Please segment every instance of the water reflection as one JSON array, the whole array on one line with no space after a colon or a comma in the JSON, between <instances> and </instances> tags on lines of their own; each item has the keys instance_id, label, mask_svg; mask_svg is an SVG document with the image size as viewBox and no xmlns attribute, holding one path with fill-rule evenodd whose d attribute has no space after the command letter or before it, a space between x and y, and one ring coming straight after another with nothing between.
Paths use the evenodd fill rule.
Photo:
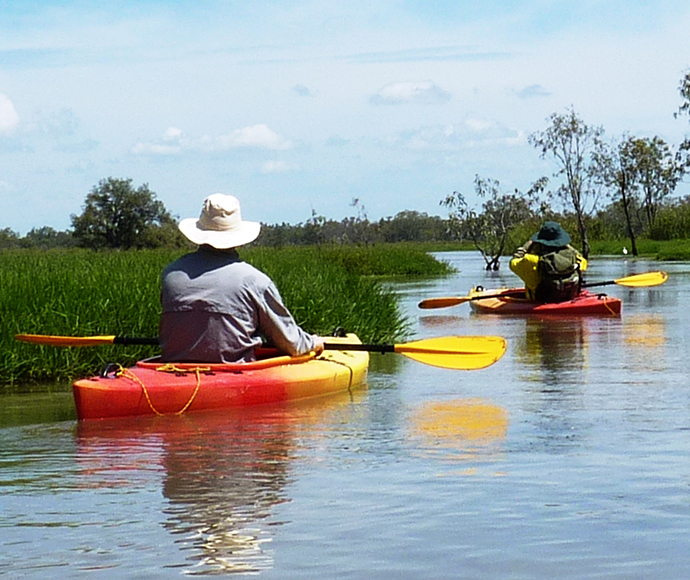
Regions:
<instances>
[{"instance_id":1,"label":"water reflection","mask_svg":"<svg viewBox=\"0 0 690 580\"><path fill-rule=\"evenodd\" d=\"M627 317L625 322L624 331L624 341L629 346L639 348L649 354L656 354L660 347L664 345L666 341L665 333L666 322L665 318L661 315L650 313L639 313Z\"/></svg>"},{"instance_id":2,"label":"water reflection","mask_svg":"<svg viewBox=\"0 0 690 580\"><path fill-rule=\"evenodd\" d=\"M638 313L627 317L623 329L624 353L627 366L630 370L665 371L667 367L665 354L666 334L666 319L661 315L649 313Z\"/></svg>"},{"instance_id":3,"label":"water reflection","mask_svg":"<svg viewBox=\"0 0 690 580\"><path fill-rule=\"evenodd\" d=\"M409 428L410 436L426 454L430 454L445 460L468 462L482 462L494 459L503 452L502 445L505 440L508 426L508 416L505 409L482 399L458 399L447 401L432 401L421 405L414 410L410 418Z\"/></svg>"},{"instance_id":4,"label":"water reflection","mask_svg":"<svg viewBox=\"0 0 690 580\"><path fill-rule=\"evenodd\" d=\"M466 318L458 315L439 314L437 315L419 315L419 324L422 328L429 329L439 328L444 330L451 326L455 326L460 327L465 322Z\"/></svg>"},{"instance_id":5,"label":"water reflection","mask_svg":"<svg viewBox=\"0 0 690 580\"><path fill-rule=\"evenodd\" d=\"M552 451L579 444L587 428L580 420L584 397L584 387L588 365L589 333L589 318L526 318L524 339L517 339L515 353L526 373L522 378L526 380L526 410L533 415L537 441L547 449Z\"/></svg>"},{"instance_id":6,"label":"water reflection","mask_svg":"<svg viewBox=\"0 0 690 580\"><path fill-rule=\"evenodd\" d=\"M129 475L157 474L166 503L162 526L170 532L186 563L182 565L187 575L203 575L225 573L256 573L273 567L273 557L269 545L280 523L271 519L275 505L290 501L286 489L291 482L290 465L299 452L301 435L324 431L313 426L344 405L351 405L353 399L349 395L310 403L269 409L196 413L175 417L160 417L131 420L79 423L77 430L78 454L86 481L92 487L136 485Z\"/></svg>"},{"instance_id":7,"label":"water reflection","mask_svg":"<svg viewBox=\"0 0 690 580\"><path fill-rule=\"evenodd\" d=\"M583 317L566 318L556 317L542 319L528 316L525 320L525 332L523 340L518 341L515 351L523 365L539 370L540 380L547 389L557 388L576 379L586 366L589 339L588 334L588 319Z\"/></svg>"}]
</instances>

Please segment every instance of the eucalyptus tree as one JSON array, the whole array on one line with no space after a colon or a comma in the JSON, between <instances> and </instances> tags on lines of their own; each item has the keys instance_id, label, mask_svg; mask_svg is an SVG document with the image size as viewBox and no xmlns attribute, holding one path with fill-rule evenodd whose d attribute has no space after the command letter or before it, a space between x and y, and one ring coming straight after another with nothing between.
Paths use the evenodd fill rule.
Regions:
<instances>
[{"instance_id":1,"label":"eucalyptus tree","mask_svg":"<svg viewBox=\"0 0 690 580\"><path fill-rule=\"evenodd\" d=\"M71 216L74 238L80 246L96 249L128 249L164 245L177 235L175 221L165 208L164 204L156 198L156 194L149 189L147 183L134 189L131 179L119 179L110 177L101 181L87 194L82 214Z\"/></svg>"},{"instance_id":2,"label":"eucalyptus tree","mask_svg":"<svg viewBox=\"0 0 690 580\"><path fill-rule=\"evenodd\" d=\"M628 155L635 166L639 186L642 197L642 206L646 227L650 236L654 236L654 230L658 213L661 208L674 191L685 172L685 166L669 145L659 137L649 138L639 138L630 140Z\"/></svg>"},{"instance_id":3,"label":"eucalyptus tree","mask_svg":"<svg viewBox=\"0 0 690 580\"><path fill-rule=\"evenodd\" d=\"M622 140L611 145L602 146L594 155L595 173L599 182L610 189L612 202L622 209L626 224L626 231L630 240L633 257L638 255L636 239L641 226L637 213L640 207L638 175L638 170L634 155L634 138L624 136Z\"/></svg>"},{"instance_id":4,"label":"eucalyptus tree","mask_svg":"<svg viewBox=\"0 0 690 580\"><path fill-rule=\"evenodd\" d=\"M600 183L596 176L597 171L595 157L603 145L603 128L589 126L580 119L572 107L564 114L553 113L548 119L550 125L543 132L536 132L529 136L528 141L539 150L542 158L549 156L556 162L559 168L555 176L564 180L554 193L562 201L566 208L570 207L574 212L582 245L582 254L587 258L590 251L587 234L587 222L594 214L601 191Z\"/></svg>"},{"instance_id":5,"label":"eucalyptus tree","mask_svg":"<svg viewBox=\"0 0 690 580\"><path fill-rule=\"evenodd\" d=\"M456 191L441 201L441 205L449 208L449 217L451 225L462 238L471 240L484 258L487 270L498 270L500 266L500 258L506 249L511 229L535 217L546 209L540 203L539 196L546 184L546 179L542 178L525 194L517 190L509 194L503 193L497 180L480 178L477 174L474 181L477 198L484 199L480 211L471 208L462 193Z\"/></svg>"}]
</instances>

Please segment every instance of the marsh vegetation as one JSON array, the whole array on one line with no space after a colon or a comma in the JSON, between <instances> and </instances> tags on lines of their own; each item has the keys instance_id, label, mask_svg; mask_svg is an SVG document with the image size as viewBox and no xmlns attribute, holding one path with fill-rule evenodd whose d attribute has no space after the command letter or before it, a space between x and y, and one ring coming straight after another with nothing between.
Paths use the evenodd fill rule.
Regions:
<instances>
[{"instance_id":1,"label":"marsh vegetation","mask_svg":"<svg viewBox=\"0 0 690 580\"><path fill-rule=\"evenodd\" d=\"M0 364L0 384L14 386L20 384L63 381L97 372L109 360L129 365L138 359L156 354L156 347L115 346L91 348L62 348L38 346L18 342L13 338L16 333L27 333L71 336L104 335L157 336L159 314L159 276L164 266L181 254L180 250L108 251L72 250L0 252L0 307L4 331L0 337L0 348L3 354ZM272 277L299 324L311 332L328 336L338 327L359 335L363 341L385 343L406 337L408 326L394 296L385 285L385 278L441 275L450 271L447 265L434 259L422 249L406 245L386 245L364 248L353 246L319 246L270 249L259 247L244 248L240 256Z\"/></svg>"}]
</instances>

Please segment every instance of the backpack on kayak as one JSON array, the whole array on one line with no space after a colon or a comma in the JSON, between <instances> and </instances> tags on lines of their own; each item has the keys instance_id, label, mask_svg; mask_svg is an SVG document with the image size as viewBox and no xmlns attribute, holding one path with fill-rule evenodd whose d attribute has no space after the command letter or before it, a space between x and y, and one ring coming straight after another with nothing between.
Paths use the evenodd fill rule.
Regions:
<instances>
[{"instance_id":1,"label":"backpack on kayak","mask_svg":"<svg viewBox=\"0 0 690 580\"><path fill-rule=\"evenodd\" d=\"M538 268L541 276L541 280L536 290L535 296L538 301L545 302L560 302L570 300L579 294L581 283L579 253L573 248L569 246L540 256Z\"/></svg>"}]
</instances>

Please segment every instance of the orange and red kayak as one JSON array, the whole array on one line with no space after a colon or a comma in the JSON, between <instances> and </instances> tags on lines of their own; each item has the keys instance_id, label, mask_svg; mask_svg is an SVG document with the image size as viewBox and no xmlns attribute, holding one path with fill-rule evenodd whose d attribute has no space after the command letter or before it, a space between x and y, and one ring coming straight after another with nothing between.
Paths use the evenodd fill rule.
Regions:
<instances>
[{"instance_id":1,"label":"orange and red kayak","mask_svg":"<svg viewBox=\"0 0 690 580\"><path fill-rule=\"evenodd\" d=\"M366 383L369 355L368 351L348 351L328 350L317 357L312 354L297 357L279 356L271 349L262 349L256 362L227 364L181 363L164 363L151 359L138 362L135 366L127 368L113 366L101 376L75 381L73 390L78 418L82 420L144 415L180 414L191 411L266 405L321 396L363 387ZM351 334L341 338L329 338L329 342L359 343L358 337Z\"/></svg>"},{"instance_id":2,"label":"orange and red kayak","mask_svg":"<svg viewBox=\"0 0 690 580\"><path fill-rule=\"evenodd\" d=\"M542 303L526 299L524 289L520 288L512 289L488 290L478 287L472 289L469 294L471 298L470 305L475 312L482 313L526 315L588 316L616 316L621 314L622 303L620 299L603 294L598 294L583 290L578 296L571 300L555 303ZM486 298L481 297L486 294Z\"/></svg>"}]
</instances>

